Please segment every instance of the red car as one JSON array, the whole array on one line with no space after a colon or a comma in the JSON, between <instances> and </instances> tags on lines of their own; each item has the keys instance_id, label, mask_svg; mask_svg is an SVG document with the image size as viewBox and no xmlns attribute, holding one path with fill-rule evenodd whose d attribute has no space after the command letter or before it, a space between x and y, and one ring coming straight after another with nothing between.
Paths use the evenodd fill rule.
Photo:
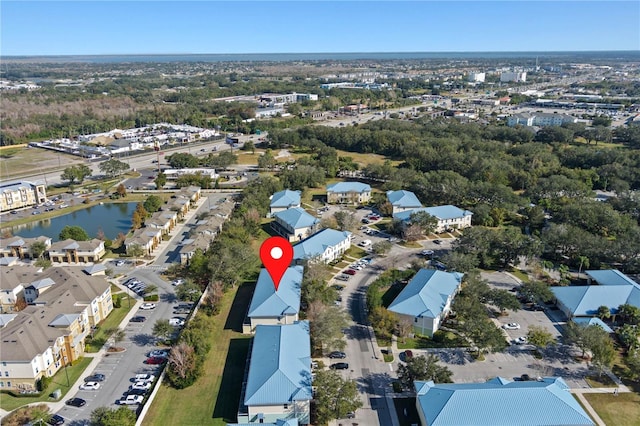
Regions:
<instances>
[{"instance_id":1,"label":"red car","mask_svg":"<svg viewBox=\"0 0 640 426\"><path fill-rule=\"evenodd\" d=\"M355 275L356 274L356 270L350 269L348 269L343 272L345 274L351 275Z\"/></svg>"},{"instance_id":2,"label":"red car","mask_svg":"<svg viewBox=\"0 0 640 426\"><path fill-rule=\"evenodd\" d=\"M155 365L161 364L165 362L166 360L166 358L154 356L155 357L150 357L145 360L145 362L146 364Z\"/></svg>"}]
</instances>

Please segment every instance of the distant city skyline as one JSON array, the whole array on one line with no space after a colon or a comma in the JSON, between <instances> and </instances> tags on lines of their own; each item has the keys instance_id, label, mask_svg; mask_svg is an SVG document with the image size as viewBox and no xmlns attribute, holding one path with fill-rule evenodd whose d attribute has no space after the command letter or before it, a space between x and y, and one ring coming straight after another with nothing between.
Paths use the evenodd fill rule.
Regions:
<instances>
[{"instance_id":1,"label":"distant city skyline","mask_svg":"<svg viewBox=\"0 0 640 426\"><path fill-rule=\"evenodd\" d=\"M199 1L187 2L165 1L23 1L3 0L0 4L0 56L64 55L201 54L368 52L462 52L593 51L640 50L640 1L446 1L353 1L347 2L313 1L282 2L270 1Z\"/></svg>"}]
</instances>

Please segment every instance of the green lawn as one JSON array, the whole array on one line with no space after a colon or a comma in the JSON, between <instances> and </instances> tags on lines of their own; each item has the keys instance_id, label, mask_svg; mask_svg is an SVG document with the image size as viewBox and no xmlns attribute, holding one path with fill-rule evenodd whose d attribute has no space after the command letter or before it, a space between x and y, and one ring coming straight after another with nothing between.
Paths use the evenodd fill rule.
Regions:
<instances>
[{"instance_id":1,"label":"green lawn","mask_svg":"<svg viewBox=\"0 0 640 426\"><path fill-rule=\"evenodd\" d=\"M131 309L135 302L134 300L130 300L129 296L122 294L121 304L121 308L114 308L107 318L99 325L97 326L92 339L87 338L85 350L89 353L93 353L98 352Z\"/></svg>"},{"instance_id":2,"label":"green lawn","mask_svg":"<svg viewBox=\"0 0 640 426\"><path fill-rule=\"evenodd\" d=\"M619 393L617 396L610 393L585 393L584 396L602 419L606 425L625 426L636 426L640 425L640 396L636 393Z\"/></svg>"},{"instance_id":3,"label":"green lawn","mask_svg":"<svg viewBox=\"0 0 640 426\"><path fill-rule=\"evenodd\" d=\"M223 297L220 314L208 318L210 327L212 348L208 355L204 365L205 374L193 385L185 389L178 390L165 386L161 387L144 420L142 425L210 425L223 426L230 422L235 422L240 396L243 374L251 336L241 334L242 322L253 292L253 284L246 283L236 291L230 291Z\"/></svg>"},{"instance_id":4,"label":"green lawn","mask_svg":"<svg viewBox=\"0 0 640 426\"><path fill-rule=\"evenodd\" d=\"M409 349L432 348L449 348L466 347L468 344L463 339L451 332L446 332L442 340L443 341L435 341L423 336L417 336L413 338L404 338L406 339L399 338L397 343L398 349ZM401 341L404 340L404 343Z\"/></svg>"},{"instance_id":5,"label":"green lawn","mask_svg":"<svg viewBox=\"0 0 640 426\"><path fill-rule=\"evenodd\" d=\"M80 377L91 362L91 358L80 358L74 365L61 369L54 375L50 384L41 396L15 397L6 393L2 393L0 399L0 408L8 411L12 411L24 405L39 402L56 402L50 396L56 389L60 389L63 397L74 383Z\"/></svg>"}]
</instances>

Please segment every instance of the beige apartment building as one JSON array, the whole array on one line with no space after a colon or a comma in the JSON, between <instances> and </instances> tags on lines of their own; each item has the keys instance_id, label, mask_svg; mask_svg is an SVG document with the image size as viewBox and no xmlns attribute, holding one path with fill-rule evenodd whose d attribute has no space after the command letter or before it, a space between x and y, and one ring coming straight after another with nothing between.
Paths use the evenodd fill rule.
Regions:
<instances>
[{"instance_id":1,"label":"beige apartment building","mask_svg":"<svg viewBox=\"0 0 640 426\"><path fill-rule=\"evenodd\" d=\"M41 183L37 183L26 181L14 181L0 184L0 211L7 211L30 206L43 203L46 201L46 186Z\"/></svg>"}]
</instances>

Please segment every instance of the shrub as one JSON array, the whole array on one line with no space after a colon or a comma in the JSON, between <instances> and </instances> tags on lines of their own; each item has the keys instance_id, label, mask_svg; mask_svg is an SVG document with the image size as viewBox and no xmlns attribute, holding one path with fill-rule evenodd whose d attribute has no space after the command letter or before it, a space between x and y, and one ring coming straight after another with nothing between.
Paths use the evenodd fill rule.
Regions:
<instances>
[{"instance_id":1,"label":"shrub","mask_svg":"<svg viewBox=\"0 0 640 426\"><path fill-rule=\"evenodd\" d=\"M146 295L143 300L146 302L157 302L159 299L159 295L157 294L154 294L150 295Z\"/></svg>"},{"instance_id":2,"label":"shrub","mask_svg":"<svg viewBox=\"0 0 640 426\"><path fill-rule=\"evenodd\" d=\"M402 384L398 381L393 381L392 384L393 392L396 393L401 393L403 389L402 388Z\"/></svg>"}]
</instances>

